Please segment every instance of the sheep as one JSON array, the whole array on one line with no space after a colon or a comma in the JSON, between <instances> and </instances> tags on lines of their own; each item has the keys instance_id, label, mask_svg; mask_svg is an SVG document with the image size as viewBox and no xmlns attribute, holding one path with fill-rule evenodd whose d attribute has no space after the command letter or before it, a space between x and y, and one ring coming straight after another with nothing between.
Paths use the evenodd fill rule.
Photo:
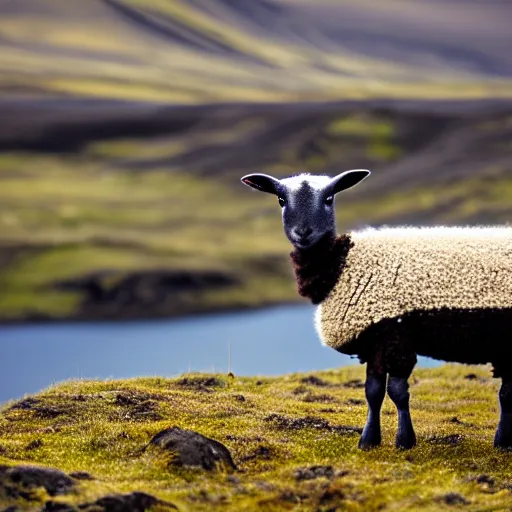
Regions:
<instances>
[{"instance_id":1,"label":"sheep","mask_svg":"<svg viewBox=\"0 0 512 512\"><path fill-rule=\"evenodd\" d=\"M333 177L301 174L280 180L265 174L251 174L240 178L244 184L257 190L276 195L281 208L285 234L294 247L290 255L297 280L299 294L317 305L315 323L321 342L342 353L357 356L366 366L365 394L368 408L368 415L358 446L367 449L381 444L380 411L386 392L397 408L398 419L395 447L408 450L417 444L410 413L408 380L420 355L440 360L469 364L493 364L493 375L502 379L499 395L500 417L493 444L500 449L512 449L512 344L502 337L512 328L512 227L394 227L366 228L340 235L336 234L334 199L337 193L355 186L371 174L367 169L354 169Z\"/></svg>"}]
</instances>

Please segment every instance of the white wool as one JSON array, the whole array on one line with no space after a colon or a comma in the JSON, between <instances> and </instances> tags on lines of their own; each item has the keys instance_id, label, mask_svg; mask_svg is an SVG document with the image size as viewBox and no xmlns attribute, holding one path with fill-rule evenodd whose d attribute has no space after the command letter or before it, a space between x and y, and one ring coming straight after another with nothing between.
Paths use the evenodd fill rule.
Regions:
<instances>
[{"instance_id":1,"label":"white wool","mask_svg":"<svg viewBox=\"0 0 512 512\"><path fill-rule=\"evenodd\" d=\"M388 227L386 226L378 228L369 227L364 229L353 232L353 236L360 238L368 237L377 238L389 237L394 238L410 237L413 238L419 236L423 237L444 238L456 238L461 237L465 238L469 237L486 238L496 238L510 237L510 231L512 228L503 225L495 226L432 226L420 227L408 226Z\"/></svg>"},{"instance_id":2,"label":"white wool","mask_svg":"<svg viewBox=\"0 0 512 512\"><path fill-rule=\"evenodd\" d=\"M306 181L314 190L321 190L330 182L332 178L328 176L322 175L311 175L307 173L303 173L298 175L280 180L281 184L283 185L291 192L295 191L300 189Z\"/></svg>"},{"instance_id":3,"label":"white wool","mask_svg":"<svg viewBox=\"0 0 512 512\"><path fill-rule=\"evenodd\" d=\"M472 227L453 227L438 226L417 228L413 227L371 228L349 233L354 244L347 256L346 265L338 282L330 294L318 307L315 319L316 328L323 343L337 349L355 339L373 324L385 319L398 318L409 312L450 308L461 309L512 308L512 227L494 226Z\"/></svg>"}]
</instances>

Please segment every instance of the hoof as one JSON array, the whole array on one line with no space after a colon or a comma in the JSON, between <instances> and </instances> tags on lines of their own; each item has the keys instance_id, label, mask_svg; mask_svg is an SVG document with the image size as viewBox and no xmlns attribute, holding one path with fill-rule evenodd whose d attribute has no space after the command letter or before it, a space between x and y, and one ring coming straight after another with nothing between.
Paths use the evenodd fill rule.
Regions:
<instances>
[{"instance_id":1,"label":"hoof","mask_svg":"<svg viewBox=\"0 0 512 512\"><path fill-rule=\"evenodd\" d=\"M512 451L512 439L508 438L502 438L498 435L497 434L494 440L494 447L501 450L508 451Z\"/></svg>"},{"instance_id":2,"label":"hoof","mask_svg":"<svg viewBox=\"0 0 512 512\"><path fill-rule=\"evenodd\" d=\"M397 439L395 443L395 447L398 449L404 450L408 450L414 448L416 445L416 439L414 438L412 439Z\"/></svg>"},{"instance_id":3,"label":"hoof","mask_svg":"<svg viewBox=\"0 0 512 512\"><path fill-rule=\"evenodd\" d=\"M416 446L416 437L414 431L407 434L400 433L396 436L395 447L398 449L409 450Z\"/></svg>"},{"instance_id":4,"label":"hoof","mask_svg":"<svg viewBox=\"0 0 512 512\"><path fill-rule=\"evenodd\" d=\"M494 442L494 447L499 449L506 450L512 450L512 425L508 422L504 424L499 424L495 435Z\"/></svg>"},{"instance_id":5,"label":"hoof","mask_svg":"<svg viewBox=\"0 0 512 512\"><path fill-rule=\"evenodd\" d=\"M363 432L358 444L358 448L362 450L366 450L371 449L377 447L381 445L381 437L380 433L372 434L373 433L368 434Z\"/></svg>"}]
</instances>

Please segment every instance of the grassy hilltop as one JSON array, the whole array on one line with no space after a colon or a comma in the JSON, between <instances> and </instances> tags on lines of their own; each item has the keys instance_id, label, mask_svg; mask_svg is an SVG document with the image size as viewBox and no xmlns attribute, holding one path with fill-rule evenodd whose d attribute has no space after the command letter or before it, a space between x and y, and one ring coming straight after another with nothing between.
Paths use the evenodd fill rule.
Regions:
<instances>
[{"instance_id":1,"label":"grassy hilltop","mask_svg":"<svg viewBox=\"0 0 512 512\"><path fill-rule=\"evenodd\" d=\"M487 369L448 365L439 369L417 369L412 380L412 414L418 436L418 446L410 451L396 451L393 446L396 423L395 408L387 398L383 410L383 446L365 453L357 450L358 429L364 425L366 410L362 385L363 367L349 367L307 375L298 374L269 378L242 378L217 375L186 375L178 379L149 378L100 382L79 381L60 384L37 395L6 405L0 412L0 506L19 505L21 510L38 510L45 502L78 504L91 503L107 495L144 492L178 507L180 511L234 510L305 511L447 510L490 511L509 510L512 506L512 459L510 453L495 451L491 446L498 417L497 382ZM192 430L221 442L230 450L238 470L211 472L172 466L170 454L156 449L141 451L155 433L173 426ZM41 488L28 489L2 478L7 467L27 464L57 468L80 479L74 491L52 498ZM24 498L8 498L7 489L12 493L28 492Z\"/></svg>"},{"instance_id":2,"label":"grassy hilltop","mask_svg":"<svg viewBox=\"0 0 512 512\"><path fill-rule=\"evenodd\" d=\"M512 208L512 104L509 100L512 71L507 5L455 7L428 10L416 0L398 8L395 0L378 3L318 0L313 8L303 0L193 0L90 0L83 2L19 0L0 4L0 320L81 318L86 319L164 316L298 300L287 257L290 247L283 235L276 201L268 195L253 193L238 182L242 174L260 171L282 176L302 170L334 174L349 168L371 168L373 177L338 200L340 229L387 223L510 223ZM475 30L460 30L462 20Z\"/></svg>"}]
</instances>

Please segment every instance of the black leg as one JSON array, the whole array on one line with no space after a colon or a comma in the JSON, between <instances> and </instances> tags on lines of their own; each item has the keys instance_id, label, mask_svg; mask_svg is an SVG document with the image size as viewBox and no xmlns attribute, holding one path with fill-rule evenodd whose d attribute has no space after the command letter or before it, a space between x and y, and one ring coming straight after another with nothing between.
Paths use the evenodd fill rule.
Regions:
<instances>
[{"instance_id":1,"label":"black leg","mask_svg":"<svg viewBox=\"0 0 512 512\"><path fill-rule=\"evenodd\" d=\"M502 384L499 392L500 410L501 410L500 419L494 441L494 446L498 448L507 449L512 449L512 378L502 378Z\"/></svg>"},{"instance_id":2,"label":"black leg","mask_svg":"<svg viewBox=\"0 0 512 512\"><path fill-rule=\"evenodd\" d=\"M411 419L409 407L409 390L408 377L397 377L390 374L387 387L387 391L390 398L394 403L397 409L398 415L398 427L395 444L397 448L409 449L416 445L416 438Z\"/></svg>"},{"instance_id":3,"label":"black leg","mask_svg":"<svg viewBox=\"0 0 512 512\"><path fill-rule=\"evenodd\" d=\"M386 374L381 371L377 371L368 363L366 380L365 385L365 391L368 407L368 412L367 421L359 442L359 448L366 449L380 445L381 441L380 410L385 396L386 380Z\"/></svg>"}]
</instances>

